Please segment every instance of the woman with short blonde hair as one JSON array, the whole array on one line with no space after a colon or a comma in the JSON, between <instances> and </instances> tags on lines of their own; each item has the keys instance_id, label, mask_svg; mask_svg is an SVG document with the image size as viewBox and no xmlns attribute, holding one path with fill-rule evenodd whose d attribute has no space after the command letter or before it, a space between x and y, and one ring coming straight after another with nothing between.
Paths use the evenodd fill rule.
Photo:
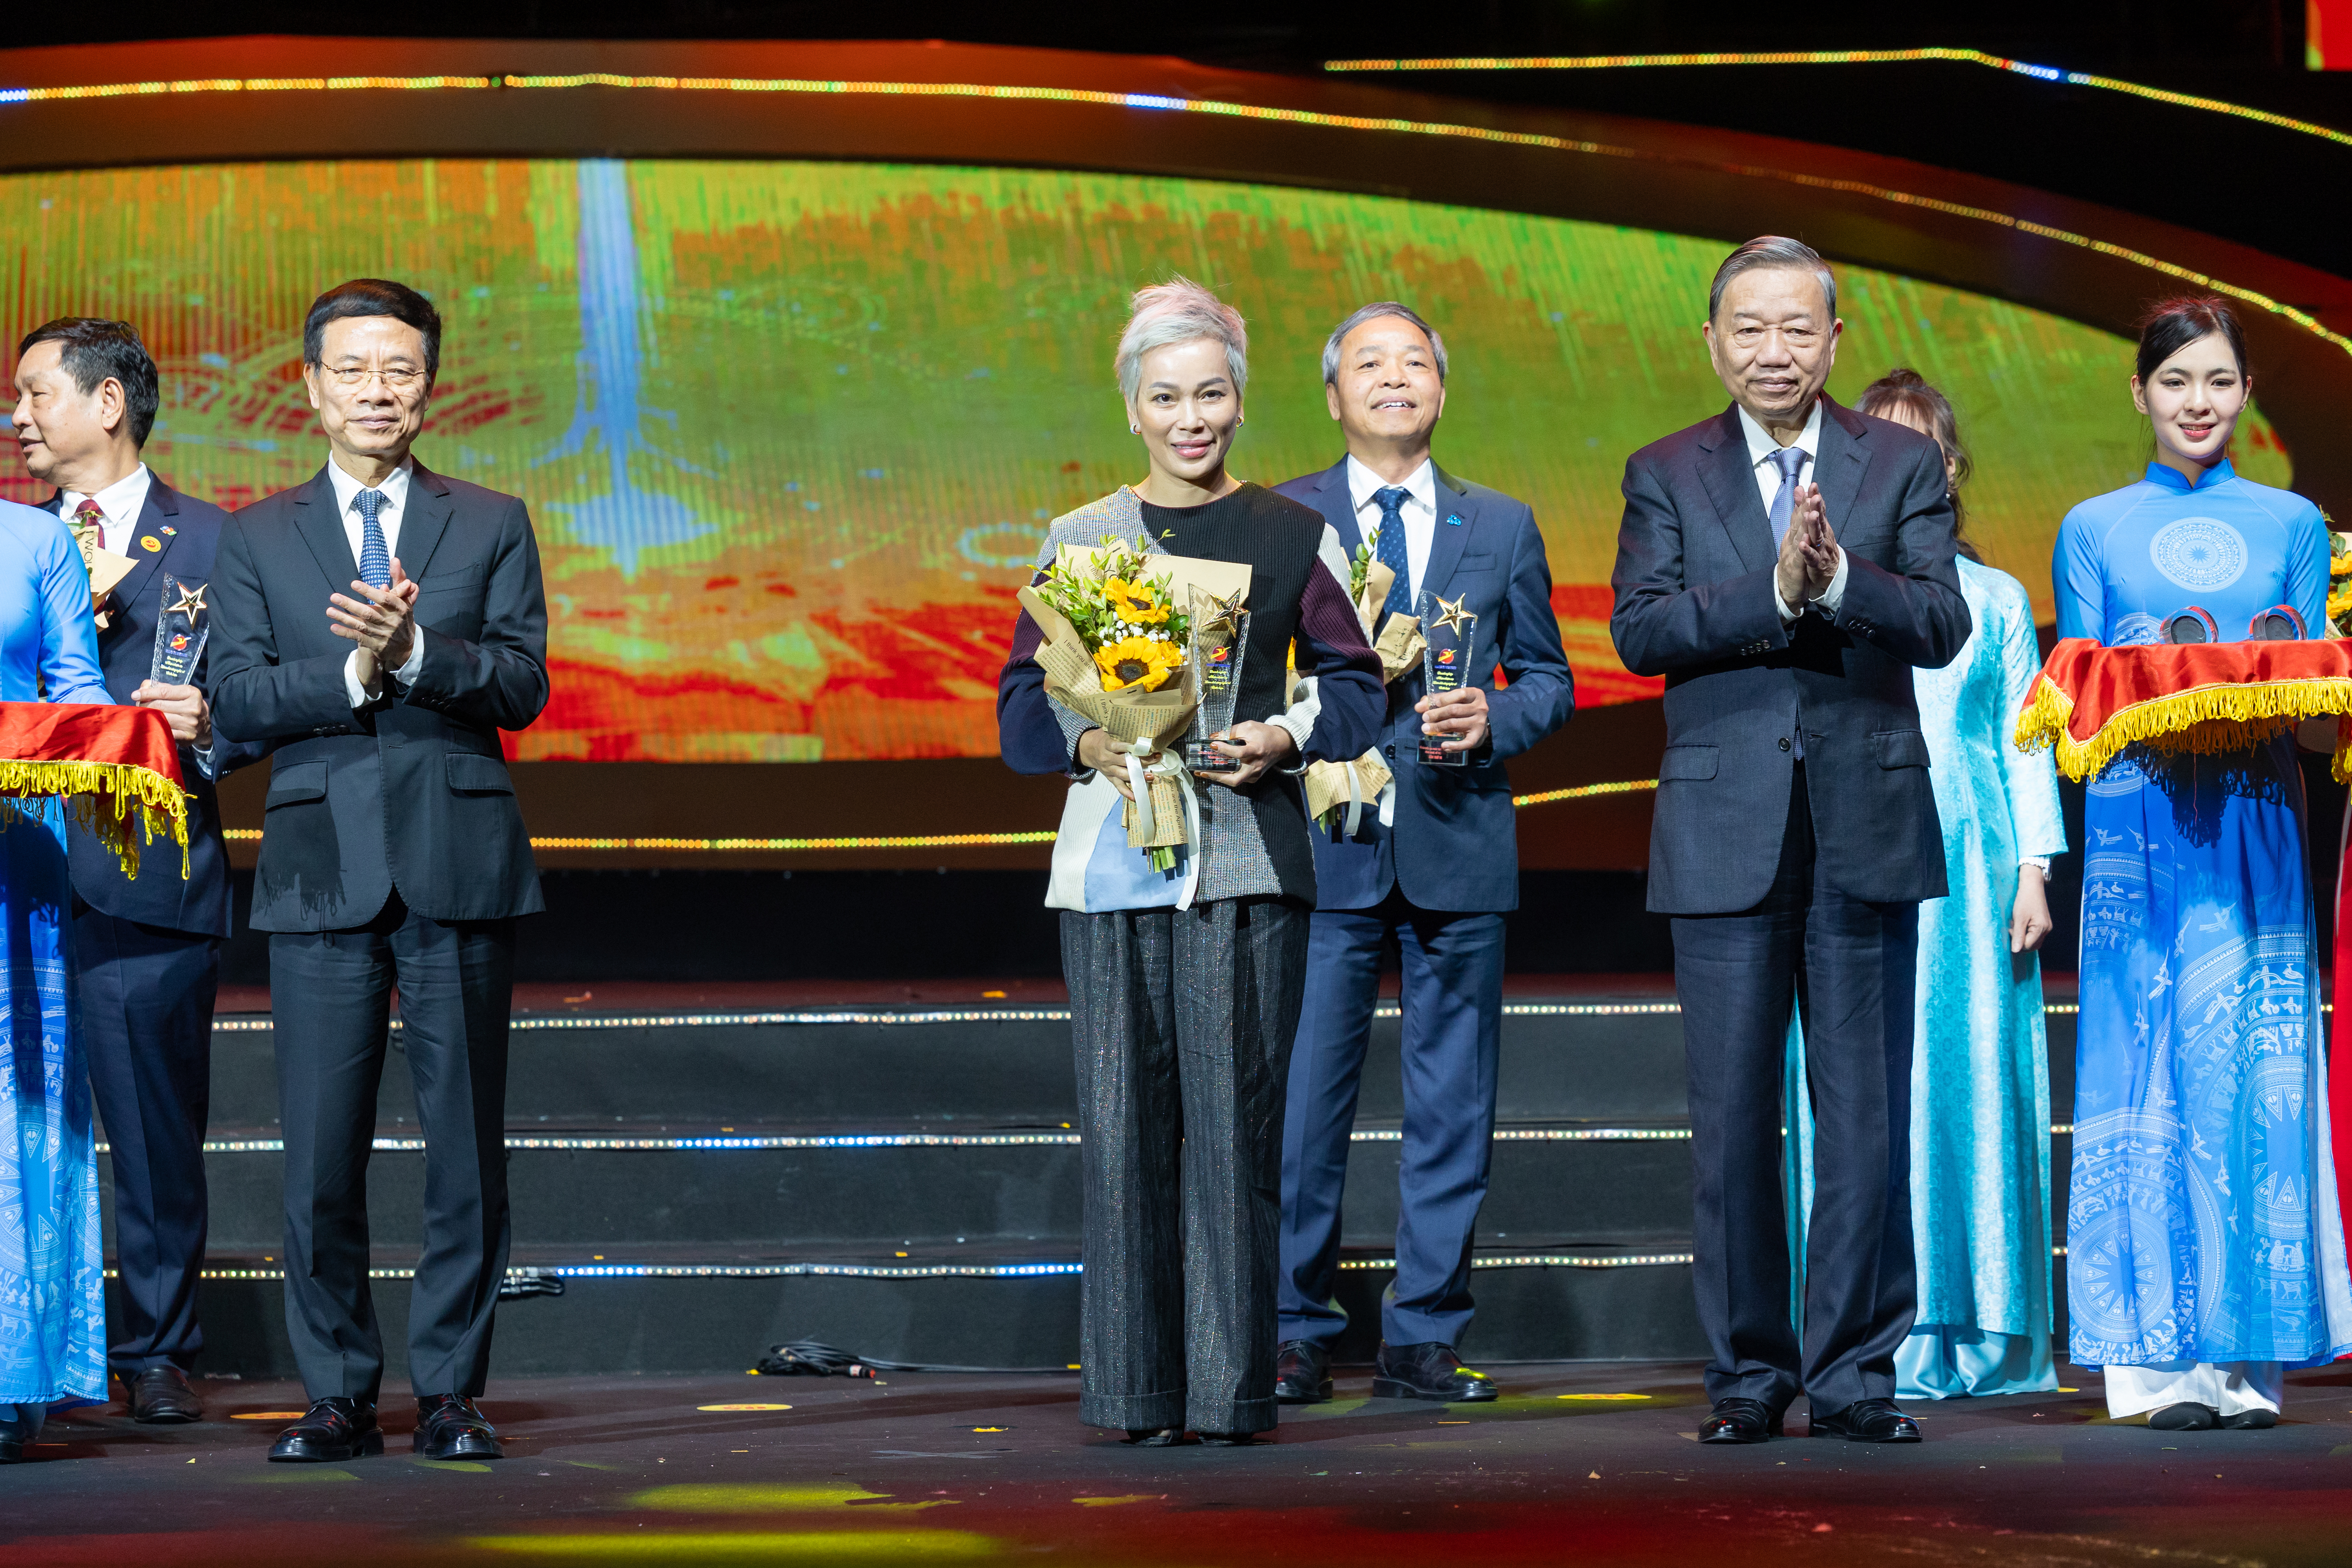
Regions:
<instances>
[{"instance_id":1,"label":"woman with short blonde hair","mask_svg":"<svg viewBox=\"0 0 2352 1568\"><path fill-rule=\"evenodd\" d=\"M1355 758L1370 743L1386 707L1382 675L1345 592L1345 566L1319 513L1229 474L1226 460L1241 426L1248 340L1242 316L1202 287L1180 278L1139 291L1113 363L1130 427L1149 460L1149 477L1066 514L1050 527L1038 560L1040 581L1063 543L1095 546L1112 537L1139 552L1243 563L1251 567L1235 721L1212 749L1222 766L1196 771L1200 836L1166 871L1127 846L1118 809L1129 787L1122 744L1045 692L1038 624L1024 612L999 686L1002 752L1015 771L1071 776L1046 903L1059 910L1079 1092L1084 1191L1080 1419L1144 1444L1244 1442L1273 1426L1283 1087L1302 993L1315 871L1297 775L1311 760ZM1291 704L1286 657L1294 645L1309 695Z\"/></svg>"}]
</instances>

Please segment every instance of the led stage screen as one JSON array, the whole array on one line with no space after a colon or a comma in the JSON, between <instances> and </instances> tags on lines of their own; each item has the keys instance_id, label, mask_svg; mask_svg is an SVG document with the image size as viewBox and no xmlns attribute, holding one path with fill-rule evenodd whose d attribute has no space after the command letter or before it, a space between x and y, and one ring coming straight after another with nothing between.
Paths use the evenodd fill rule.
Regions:
<instances>
[{"instance_id":1,"label":"led stage screen","mask_svg":"<svg viewBox=\"0 0 2352 1568\"><path fill-rule=\"evenodd\" d=\"M1696 332L1721 241L1403 200L1195 180L996 169L814 163L418 160L104 170L0 177L7 340L61 312L122 316L140 323L163 367L163 403L148 457L173 484L233 507L304 479L324 457L299 376L300 313L319 289L355 274L399 277L432 294L447 318L441 379L420 455L429 466L528 498L541 532L551 611L552 704L509 748L521 759L802 761L993 754L993 683L1044 521L1143 472L1108 371L1129 291L1176 270L1213 284L1251 319L1252 377L1235 471L1267 483L1328 465L1340 450L1319 386L1319 346L1333 321L1367 299L1402 298L1440 325L1453 361L1441 463L1532 502L1549 543L1558 610L1586 705L1654 696L1615 661L1605 629L1622 460L1631 450L1723 405ZM2049 543L2070 504L2137 476L2147 439L2127 400L2128 344L2054 315L1879 271L1844 268L1838 393L1849 398L1890 364L1910 363L1953 395L1977 461L1972 525L1990 559L2023 578L2047 618ZM2245 472L2284 485L2288 457L2258 417L2239 445ZM45 494L18 469L7 493Z\"/></svg>"}]
</instances>

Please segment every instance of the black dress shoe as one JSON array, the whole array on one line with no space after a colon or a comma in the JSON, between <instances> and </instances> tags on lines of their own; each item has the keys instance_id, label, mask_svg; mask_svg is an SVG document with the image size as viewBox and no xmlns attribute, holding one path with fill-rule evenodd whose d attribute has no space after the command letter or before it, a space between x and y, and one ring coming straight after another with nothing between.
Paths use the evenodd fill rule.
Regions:
<instances>
[{"instance_id":1,"label":"black dress shoe","mask_svg":"<svg viewBox=\"0 0 2352 1568\"><path fill-rule=\"evenodd\" d=\"M1887 1444L1917 1443L1923 1436L1915 1420L1900 1411L1890 1399L1873 1398L1856 1401L1839 1410L1811 1415L1809 1436L1816 1437L1841 1437L1847 1440Z\"/></svg>"},{"instance_id":2,"label":"black dress shoe","mask_svg":"<svg viewBox=\"0 0 2352 1568\"><path fill-rule=\"evenodd\" d=\"M23 1442L16 1437L0 1437L0 1464L12 1464L21 1462L23 1458Z\"/></svg>"},{"instance_id":3,"label":"black dress shoe","mask_svg":"<svg viewBox=\"0 0 2352 1568\"><path fill-rule=\"evenodd\" d=\"M1280 1348L1276 1368L1276 1400L1282 1405L1306 1405L1330 1401L1333 1395L1328 1349L1313 1342L1298 1340L1285 1342Z\"/></svg>"},{"instance_id":4,"label":"black dress shoe","mask_svg":"<svg viewBox=\"0 0 2352 1568\"><path fill-rule=\"evenodd\" d=\"M375 1407L343 1396L315 1399L302 1419L280 1432L268 1457L272 1462L322 1462L340 1461L383 1452L383 1434L377 1424Z\"/></svg>"},{"instance_id":5,"label":"black dress shoe","mask_svg":"<svg viewBox=\"0 0 2352 1568\"><path fill-rule=\"evenodd\" d=\"M2162 1407L2149 1414L2147 1424L2153 1429L2170 1431L2205 1430L2213 1429L2221 1423L2219 1413L2214 1407L2199 1403L2182 1402Z\"/></svg>"},{"instance_id":6,"label":"black dress shoe","mask_svg":"<svg viewBox=\"0 0 2352 1568\"><path fill-rule=\"evenodd\" d=\"M2264 1407L2254 1407L2219 1419L2218 1426L2224 1429L2268 1429L2275 1426L2278 1420L2278 1413Z\"/></svg>"},{"instance_id":7,"label":"black dress shoe","mask_svg":"<svg viewBox=\"0 0 2352 1568\"><path fill-rule=\"evenodd\" d=\"M1437 1341L1396 1347L1382 1342L1378 1352L1371 1392L1375 1398L1409 1398L1447 1403L1491 1401L1498 1397L1499 1390L1487 1375L1464 1366L1452 1347Z\"/></svg>"},{"instance_id":8,"label":"black dress shoe","mask_svg":"<svg viewBox=\"0 0 2352 1568\"><path fill-rule=\"evenodd\" d=\"M452 1394L418 1397L418 1420L413 1438L413 1451L430 1460L488 1459L505 1457L494 1429L468 1397Z\"/></svg>"},{"instance_id":9,"label":"black dress shoe","mask_svg":"<svg viewBox=\"0 0 2352 1568\"><path fill-rule=\"evenodd\" d=\"M1715 1401L1710 1417L1702 1425L1697 1436L1701 1444L1760 1444L1783 1434L1783 1415L1760 1400L1735 1396Z\"/></svg>"},{"instance_id":10,"label":"black dress shoe","mask_svg":"<svg viewBox=\"0 0 2352 1568\"><path fill-rule=\"evenodd\" d=\"M190 1384L185 1373L175 1365L166 1363L144 1369L126 1379L129 1413L136 1424L175 1425L199 1422L203 1416L202 1402Z\"/></svg>"},{"instance_id":11,"label":"black dress shoe","mask_svg":"<svg viewBox=\"0 0 2352 1568\"><path fill-rule=\"evenodd\" d=\"M1170 1427L1154 1429L1129 1429L1124 1440L1129 1445L1142 1447L1163 1447L1181 1445L1184 1432L1181 1428Z\"/></svg>"}]
</instances>

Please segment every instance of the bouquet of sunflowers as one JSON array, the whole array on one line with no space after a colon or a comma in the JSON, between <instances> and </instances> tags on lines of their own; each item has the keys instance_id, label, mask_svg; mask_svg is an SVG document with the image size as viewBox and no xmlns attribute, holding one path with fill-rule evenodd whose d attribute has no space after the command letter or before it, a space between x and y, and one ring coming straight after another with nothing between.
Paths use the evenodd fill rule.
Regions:
<instances>
[{"instance_id":1,"label":"bouquet of sunflowers","mask_svg":"<svg viewBox=\"0 0 2352 1568\"><path fill-rule=\"evenodd\" d=\"M1178 847L1196 843L1197 807L1180 745L1199 707L1200 677L1192 658L1195 632L1216 634L1245 597L1250 569L1244 564L1161 555L1143 556L1127 541L1109 535L1096 548L1064 545L1042 580L1018 595L1045 636L1034 658L1045 671L1046 695L1101 728L1127 747L1134 801L1124 807L1129 846L1147 852L1155 869L1171 869Z\"/></svg>"},{"instance_id":2,"label":"bouquet of sunflowers","mask_svg":"<svg viewBox=\"0 0 2352 1568\"><path fill-rule=\"evenodd\" d=\"M1380 616L1396 577L1393 569L1375 559L1379 531L1377 526L1364 538L1349 565L1349 595L1366 636L1381 660L1385 679L1391 682L1420 666L1424 645L1418 616L1392 613L1382 621ZM1379 796L1392 776L1377 745L1351 763L1317 762L1309 765L1303 780L1308 816L1326 828L1351 837L1359 826L1363 804Z\"/></svg>"}]
</instances>

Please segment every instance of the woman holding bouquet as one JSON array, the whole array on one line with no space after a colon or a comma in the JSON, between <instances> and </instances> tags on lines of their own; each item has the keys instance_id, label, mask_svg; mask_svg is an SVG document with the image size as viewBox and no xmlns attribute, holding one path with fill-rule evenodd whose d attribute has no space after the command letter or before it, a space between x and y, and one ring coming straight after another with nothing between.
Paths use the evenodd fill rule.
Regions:
<instances>
[{"instance_id":1,"label":"woman holding bouquet","mask_svg":"<svg viewBox=\"0 0 2352 1568\"><path fill-rule=\"evenodd\" d=\"M89 1091L71 984L72 903L61 808L50 800L0 800L0 1462L13 1462L41 1430L49 1405L101 1402L108 1393L102 1252ZM71 537L56 515L0 501L0 701L111 703L99 668L89 580Z\"/></svg>"},{"instance_id":2,"label":"woman holding bouquet","mask_svg":"<svg viewBox=\"0 0 2352 1568\"><path fill-rule=\"evenodd\" d=\"M1039 559L1041 584L1065 543L1248 566L1236 716L1192 784L1199 826L1168 867L1127 841L1128 748L1045 690L1039 622L1024 612L999 686L1000 738L1005 761L1021 773L1072 775L1046 902L1062 910L1063 959L1071 997L1085 1173L1080 1419L1147 1444L1243 1442L1273 1426L1282 1094L1302 991L1315 870L1297 773L1312 760L1355 758L1370 743L1385 709L1384 683L1344 587L1345 566L1319 513L1228 474L1227 457L1242 424L1247 335L1238 312L1181 278L1139 291L1115 357L1117 378L1150 475L1055 521ZM1103 679L1153 689L1177 676L1174 655L1111 648ZM1292 647L1309 695L1286 705Z\"/></svg>"},{"instance_id":3,"label":"woman holding bouquet","mask_svg":"<svg viewBox=\"0 0 2352 1568\"><path fill-rule=\"evenodd\" d=\"M2146 1415L2159 1429L2266 1428L2278 1419L2284 1367L2321 1363L2352 1350L2352 1291L2329 1145L2317 958L2305 847L2305 796L2290 733L2229 755L2125 752L2087 784L2079 1034L2067 1258L2074 1362L2104 1368L2110 1416ZM2306 499L2236 477L2225 452L2251 391L2241 326L2220 299L2167 300L2149 316L2138 343L2133 395L2155 433L2155 458L2139 482L2078 505L2063 521L2053 563L2059 637L2116 645L2164 642L2163 625L2197 609L2230 641L2291 626L2323 627L2330 552L2320 511Z\"/></svg>"}]
</instances>

